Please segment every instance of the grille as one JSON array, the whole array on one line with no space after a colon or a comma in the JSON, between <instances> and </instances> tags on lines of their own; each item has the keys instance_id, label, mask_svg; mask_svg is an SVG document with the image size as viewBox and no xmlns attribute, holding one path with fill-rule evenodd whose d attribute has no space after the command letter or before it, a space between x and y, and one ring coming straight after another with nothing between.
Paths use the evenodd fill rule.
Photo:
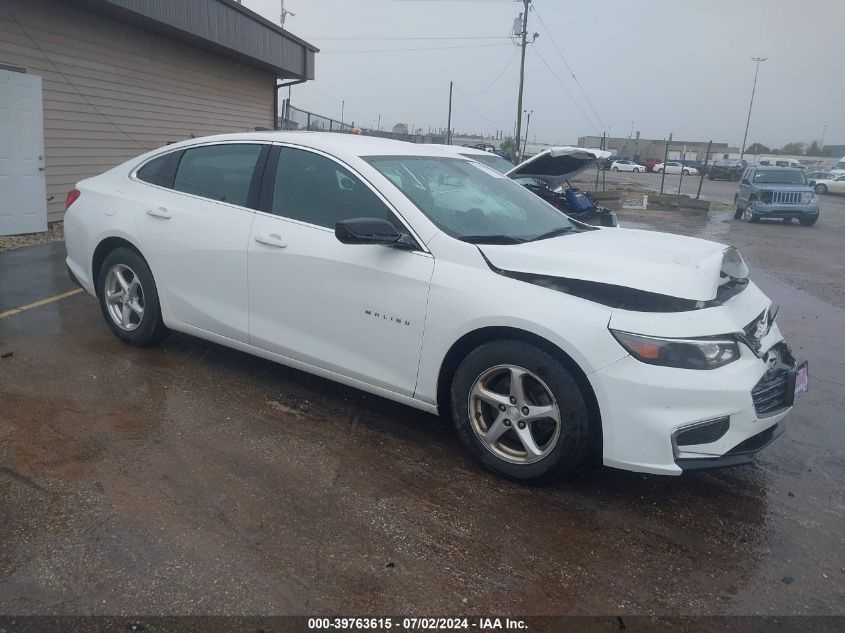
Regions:
<instances>
[{"instance_id":1,"label":"grille","mask_svg":"<svg viewBox=\"0 0 845 633\"><path fill-rule=\"evenodd\" d=\"M775 191L771 193L771 204L797 204L801 203L801 192L791 192Z\"/></svg>"},{"instance_id":2,"label":"grille","mask_svg":"<svg viewBox=\"0 0 845 633\"><path fill-rule=\"evenodd\" d=\"M752 390L752 397L756 413L761 417L772 415L788 407L788 385L790 370L782 365L771 369L761 378Z\"/></svg>"}]
</instances>

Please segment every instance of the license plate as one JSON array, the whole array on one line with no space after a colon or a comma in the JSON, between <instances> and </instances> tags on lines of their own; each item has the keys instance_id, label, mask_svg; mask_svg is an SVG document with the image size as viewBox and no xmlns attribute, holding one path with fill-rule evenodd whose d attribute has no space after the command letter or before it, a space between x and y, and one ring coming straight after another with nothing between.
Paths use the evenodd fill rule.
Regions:
<instances>
[{"instance_id":1,"label":"license plate","mask_svg":"<svg viewBox=\"0 0 845 633\"><path fill-rule=\"evenodd\" d=\"M808 369L808 362L804 361L794 370L794 399L797 400L800 396L808 391L809 374Z\"/></svg>"}]
</instances>

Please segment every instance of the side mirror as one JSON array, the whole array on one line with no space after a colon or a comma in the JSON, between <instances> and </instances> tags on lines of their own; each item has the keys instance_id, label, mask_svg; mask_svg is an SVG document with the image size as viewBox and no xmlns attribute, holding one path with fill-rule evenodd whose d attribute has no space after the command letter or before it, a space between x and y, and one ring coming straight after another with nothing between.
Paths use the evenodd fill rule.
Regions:
<instances>
[{"instance_id":1,"label":"side mirror","mask_svg":"<svg viewBox=\"0 0 845 633\"><path fill-rule=\"evenodd\" d=\"M407 235L399 232L391 222L382 218L353 218L339 222L335 225L335 236L343 244L374 244L394 246L400 248L414 248L413 240Z\"/></svg>"}]
</instances>

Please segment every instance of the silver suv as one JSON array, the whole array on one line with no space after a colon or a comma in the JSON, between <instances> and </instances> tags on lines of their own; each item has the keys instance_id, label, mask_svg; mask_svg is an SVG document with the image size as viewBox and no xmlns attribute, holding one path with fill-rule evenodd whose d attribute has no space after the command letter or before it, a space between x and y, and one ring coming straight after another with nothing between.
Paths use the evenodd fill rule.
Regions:
<instances>
[{"instance_id":1,"label":"silver suv","mask_svg":"<svg viewBox=\"0 0 845 633\"><path fill-rule=\"evenodd\" d=\"M744 171L735 198L735 209L734 218L756 223L762 218L781 219L785 222L789 222L794 218L799 220L802 225L811 226L817 222L819 215L819 206L815 193L808 183L804 171L798 168L753 166Z\"/></svg>"}]
</instances>

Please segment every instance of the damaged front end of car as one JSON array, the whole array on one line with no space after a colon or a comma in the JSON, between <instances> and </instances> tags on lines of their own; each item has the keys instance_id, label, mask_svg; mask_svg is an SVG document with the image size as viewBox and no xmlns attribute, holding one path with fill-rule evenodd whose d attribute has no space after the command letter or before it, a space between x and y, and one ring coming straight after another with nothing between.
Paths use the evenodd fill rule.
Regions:
<instances>
[{"instance_id":1,"label":"damaged front end of car","mask_svg":"<svg viewBox=\"0 0 845 633\"><path fill-rule=\"evenodd\" d=\"M770 300L748 278L749 270L736 248L713 244L719 255L703 250L686 260L671 252L662 268L641 265L642 279L636 279L636 270L621 270L618 279L574 277L572 269L566 274L550 274L551 270L529 271L504 266L506 258L488 248L482 254L489 268L497 274L611 308L607 332L627 353L626 357L589 375L600 405L604 430L604 464L642 471L665 474L749 463L758 451L779 436L783 429L782 420L806 385L806 363L797 364L778 329ZM560 239L561 252L573 242L570 236ZM664 278L667 290L660 293L659 279ZM672 269L683 265L681 273Z\"/></svg>"}]
</instances>

